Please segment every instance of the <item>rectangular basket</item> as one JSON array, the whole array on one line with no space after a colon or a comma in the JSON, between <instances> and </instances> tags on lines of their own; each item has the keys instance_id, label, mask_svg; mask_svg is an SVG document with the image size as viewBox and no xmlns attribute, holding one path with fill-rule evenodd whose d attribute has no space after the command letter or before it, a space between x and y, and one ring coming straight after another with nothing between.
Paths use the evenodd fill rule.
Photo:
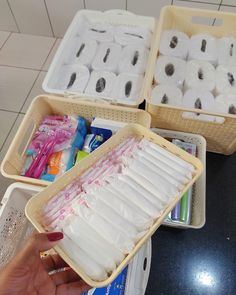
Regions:
<instances>
[{"instance_id":1,"label":"rectangular basket","mask_svg":"<svg viewBox=\"0 0 236 295\"><path fill-rule=\"evenodd\" d=\"M76 93L68 91L59 90L51 86L51 83L57 74L57 72L63 61L65 54L67 54L68 44L70 44L74 35L77 33L78 27L83 20L83 16L89 19L90 22L94 22L107 23L114 25L121 25L134 26L134 25L150 29L152 31L154 31L155 25L155 18L151 17L136 15L130 12L123 10L109 10L104 12L92 10L81 10L78 11L68 29L57 51L51 64L48 72L43 82L43 88L45 92L67 96L73 96L78 99L81 97L85 98L88 97L91 99L91 95L87 95L86 93ZM144 101L144 98L140 95L137 102L122 101L122 104L116 101L109 97L94 97L93 100L99 100L97 101L105 100L111 103L120 104L132 107L138 107L138 105ZM154 41L154 37L153 35L152 41ZM144 88L144 82L143 85Z\"/></svg>"},{"instance_id":2,"label":"rectangular basket","mask_svg":"<svg viewBox=\"0 0 236 295\"><path fill-rule=\"evenodd\" d=\"M151 126L153 127L200 134L205 137L207 144L207 150L228 155L234 153L236 150L236 115L227 115L179 107L170 106L161 104L156 105L150 104L151 92L153 85L156 60L158 54L161 35L164 30L175 29L183 32L190 36L199 33L207 33L217 37L236 35L236 15L232 13L185 8L185 7L166 6L162 9L160 19L155 31L155 40L152 45L150 57L148 64L148 73L145 77L145 86L142 94L146 101L146 110L151 114L152 118ZM224 123L217 123L191 119L183 117L183 113L187 111L194 113L200 113L219 117L223 118ZM210 19L212 22L216 19L217 21L215 26L203 24L203 22Z\"/></svg>"},{"instance_id":3,"label":"rectangular basket","mask_svg":"<svg viewBox=\"0 0 236 295\"><path fill-rule=\"evenodd\" d=\"M26 207L26 215L39 232L46 232L40 222L40 213L47 202L54 196L69 184L80 176L92 166L102 157L128 138L134 136L138 138L144 138L158 145L195 166L196 172L192 179L167 207L159 218L155 220L155 222L147 233L136 245L132 252L128 255L111 275L108 279L99 282L93 280L82 271L66 254L58 245L54 248L64 260L90 285L96 287L100 287L105 286L112 282L114 279L130 261L142 246L152 235L162 223L165 217L173 208L180 199L184 192L188 190L199 177L203 171L203 166L200 160L194 157L168 141L140 125L136 124L132 124L125 127L96 150L86 158L81 161L82 165L78 165L74 167L60 178L61 179L53 183L36 196L29 201Z\"/></svg>"},{"instance_id":4,"label":"rectangular basket","mask_svg":"<svg viewBox=\"0 0 236 295\"><path fill-rule=\"evenodd\" d=\"M205 223L206 219L206 160L206 140L200 135L193 134L189 133L179 132L175 131L154 128L150 129L157 134L165 138L178 139L182 140L189 143L195 144L197 147L197 153L196 157L201 161L204 167L204 170L202 174L193 186L192 189L192 202L191 219L190 224L171 223L164 221L163 225L185 229L191 228L192 229L199 229L203 227Z\"/></svg>"},{"instance_id":5,"label":"rectangular basket","mask_svg":"<svg viewBox=\"0 0 236 295\"><path fill-rule=\"evenodd\" d=\"M47 95L41 95L36 97L30 106L8 150L1 164L1 172L4 176L21 182L25 182L37 185L46 186L50 184L50 182L43 180L22 176L20 174L26 159L25 151L41 121L46 115L51 115L55 114L62 115L79 115L91 122L93 117L97 116L101 118L119 121L129 123L137 123L149 128L151 119L149 114L142 110L117 106L113 106L105 103L98 104L93 102L74 100L70 98L64 98Z\"/></svg>"}]
</instances>

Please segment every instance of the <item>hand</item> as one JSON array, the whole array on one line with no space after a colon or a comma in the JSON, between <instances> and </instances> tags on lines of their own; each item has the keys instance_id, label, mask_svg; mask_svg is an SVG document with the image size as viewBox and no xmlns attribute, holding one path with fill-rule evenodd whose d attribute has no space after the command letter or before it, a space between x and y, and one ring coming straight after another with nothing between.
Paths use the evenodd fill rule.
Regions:
<instances>
[{"instance_id":1,"label":"hand","mask_svg":"<svg viewBox=\"0 0 236 295\"><path fill-rule=\"evenodd\" d=\"M25 247L0 273L0 295L75 295L79 295L91 288L86 283L82 281L78 275L70 268L66 264L58 255L50 255L42 259L40 257L40 252L42 252L50 249L56 245L57 241L63 238L63 234L59 232L55 233L41 234L36 234L31 237ZM54 270L60 269L65 267L65 271L61 271L50 275L48 273Z\"/></svg>"}]
</instances>

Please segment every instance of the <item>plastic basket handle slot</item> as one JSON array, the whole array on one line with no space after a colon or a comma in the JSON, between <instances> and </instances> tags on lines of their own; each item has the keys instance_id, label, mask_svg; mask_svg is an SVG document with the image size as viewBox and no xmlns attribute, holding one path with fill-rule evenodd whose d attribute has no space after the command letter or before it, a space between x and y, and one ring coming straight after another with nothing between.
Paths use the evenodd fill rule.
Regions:
<instances>
[{"instance_id":1,"label":"plastic basket handle slot","mask_svg":"<svg viewBox=\"0 0 236 295\"><path fill-rule=\"evenodd\" d=\"M18 149L18 152L20 156L23 156L32 137L34 133L36 128L36 124L31 120L29 123L29 124L25 132L21 142Z\"/></svg>"},{"instance_id":2,"label":"plastic basket handle slot","mask_svg":"<svg viewBox=\"0 0 236 295\"><path fill-rule=\"evenodd\" d=\"M212 26L212 24L215 24L216 20L216 18L212 17L200 16L193 16L191 20L192 23L195 24L203 25L208 26ZM223 24L223 20L221 19L217 19L217 21L218 26L222 25Z\"/></svg>"},{"instance_id":3,"label":"plastic basket handle slot","mask_svg":"<svg viewBox=\"0 0 236 295\"><path fill-rule=\"evenodd\" d=\"M201 122L210 123L219 125L220 124L224 124L225 120L226 119L222 116L220 116L208 114L203 113L203 115L200 110L196 109L196 111L186 111L182 112L182 116L181 114L182 119L189 120L193 120ZM208 116L206 117L204 119L204 116Z\"/></svg>"}]
</instances>

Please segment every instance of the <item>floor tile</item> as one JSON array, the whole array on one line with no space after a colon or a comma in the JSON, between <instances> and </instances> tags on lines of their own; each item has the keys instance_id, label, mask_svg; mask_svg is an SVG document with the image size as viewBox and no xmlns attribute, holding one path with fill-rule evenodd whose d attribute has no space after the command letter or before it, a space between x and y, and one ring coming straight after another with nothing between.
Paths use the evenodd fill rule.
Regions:
<instances>
[{"instance_id":1,"label":"floor tile","mask_svg":"<svg viewBox=\"0 0 236 295\"><path fill-rule=\"evenodd\" d=\"M33 84L36 79L39 72L37 71L25 69L9 67L4 66L0 66L0 91L1 95L0 104L0 109L10 110L18 112L22 106L33 85Z\"/></svg>"},{"instance_id":2,"label":"floor tile","mask_svg":"<svg viewBox=\"0 0 236 295\"><path fill-rule=\"evenodd\" d=\"M34 84L33 88L32 88L30 93L29 94L21 111L22 113L26 113L27 110L31 102L34 98L40 94L41 94L45 93L42 88L42 84L44 79L46 75L46 72L40 72L40 73L37 79Z\"/></svg>"},{"instance_id":3,"label":"floor tile","mask_svg":"<svg viewBox=\"0 0 236 295\"><path fill-rule=\"evenodd\" d=\"M49 54L47 59L46 60L46 61L43 66L42 70L47 71L48 71L49 68L54 56L55 55L58 48L61 42L61 39L57 39L57 40L54 45L52 49L51 50L50 54Z\"/></svg>"},{"instance_id":4,"label":"floor tile","mask_svg":"<svg viewBox=\"0 0 236 295\"><path fill-rule=\"evenodd\" d=\"M10 34L10 32L0 31L0 49L2 47L5 41L6 41Z\"/></svg>"},{"instance_id":5,"label":"floor tile","mask_svg":"<svg viewBox=\"0 0 236 295\"><path fill-rule=\"evenodd\" d=\"M126 5L126 1L124 0L98 0L100 1L94 0L85 0L86 9L100 10L103 11L115 9L124 9L125 11Z\"/></svg>"},{"instance_id":6,"label":"floor tile","mask_svg":"<svg viewBox=\"0 0 236 295\"><path fill-rule=\"evenodd\" d=\"M6 191L6 190L10 184L14 183L16 181L6 178L0 174L0 185L1 183L0 188L0 203L2 199Z\"/></svg>"},{"instance_id":7,"label":"floor tile","mask_svg":"<svg viewBox=\"0 0 236 295\"><path fill-rule=\"evenodd\" d=\"M3 144L17 116L17 114L16 113L4 111L0 110L0 127L1 125L0 132L0 151L1 149Z\"/></svg>"},{"instance_id":8,"label":"floor tile","mask_svg":"<svg viewBox=\"0 0 236 295\"><path fill-rule=\"evenodd\" d=\"M0 52L0 65L4 65L20 67L34 69L41 69L56 39L48 37L37 36L22 34L13 33L3 47Z\"/></svg>"},{"instance_id":9,"label":"floor tile","mask_svg":"<svg viewBox=\"0 0 236 295\"><path fill-rule=\"evenodd\" d=\"M9 4L7 0L0 0L0 30L7 31L19 32L15 22L14 18L10 9Z\"/></svg>"}]
</instances>

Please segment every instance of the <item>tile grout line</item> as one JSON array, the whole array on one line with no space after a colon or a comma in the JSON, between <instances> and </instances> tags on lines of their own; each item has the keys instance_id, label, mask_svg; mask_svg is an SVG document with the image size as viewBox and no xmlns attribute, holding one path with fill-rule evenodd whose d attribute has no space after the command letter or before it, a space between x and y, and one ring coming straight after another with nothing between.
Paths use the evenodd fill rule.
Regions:
<instances>
[{"instance_id":1,"label":"tile grout line","mask_svg":"<svg viewBox=\"0 0 236 295\"><path fill-rule=\"evenodd\" d=\"M3 64L0 64L0 67L6 67L13 68L22 69L35 71L39 72L37 71L47 72L47 70L42 70L41 68L39 69L30 68L15 66Z\"/></svg>"},{"instance_id":2,"label":"tile grout line","mask_svg":"<svg viewBox=\"0 0 236 295\"><path fill-rule=\"evenodd\" d=\"M9 39L12 34L12 32L9 32L9 35L0 48L0 51Z\"/></svg>"},{"instance_id":3,"label":"tile grout line","mask_svg":"<svg viewBox=\"0 0 236 295\"><path fill-rule=\"evenodd\" d=\"M17 114L20 112L16 111L5 109L0 108L0 111L8 112Z\"/></svg>"},{"instance_id":4,"label":"tile grout line","mask_svg":"<svg viewBox=\"0 0 236 295\"><path fill-rule=\"evenodd\" d=\"M44 3L46 11L49 21L53 36L54 37L56 38L55 35L54 31L50 17L48 9L46 2L46 0L44 0Z\"/></svg>"},{"instance_id":5,"label":"tile grout line","mask_svg":"<svg viewBox=\"0 0 236 295\"><path fill-rule=\"evenodd\" d=\"M18 33L20 33L21 32L18 24L16 18L14 14L11 6L9 2L9 0L6 0L6 1L8 5L14 20L17 28L18 29Z\"/></svg>"},{"instance_id":6,"label":"tile grout line","mask_svg":"<svg viewBox=\"0 0 236 295\"><path fill-rule=\"evenodd\" d=\"M86 2L87 1L83 0L84 9L86 9Z\"/></svg>"},{"instance_id":7,"label":"tile grout line","mask_svg":"<svg viewBox=\"0 0 236 295\"><path fill-rule=\"evenodd\" d=\"M126 8L124 9L128 10L128 0L126 0L125 5Z\"/></svg>"},{"instance_id":8,"label":"tile grout line","mask_svg":"<svg viewBox=\"0 0 236 295\"><path fill-rule=\"evenodd\" d=\"M45 64L47 60L55 45L58 39L56 38L50 50L49 51L49 52L42 66L41 67L40 71L42 71Z\"/></svg>"}]
</instances>

